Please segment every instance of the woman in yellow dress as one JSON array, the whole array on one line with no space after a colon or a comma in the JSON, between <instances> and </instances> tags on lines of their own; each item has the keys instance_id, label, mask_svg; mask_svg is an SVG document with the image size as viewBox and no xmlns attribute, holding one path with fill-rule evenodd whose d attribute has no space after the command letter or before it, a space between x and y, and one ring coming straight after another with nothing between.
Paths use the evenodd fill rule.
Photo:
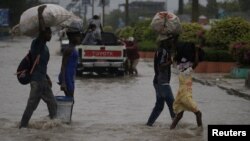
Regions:
<instances>
[{"instance_id":1,"label":"woman in yellow dress","mask_svg":"<svg viewBox=\"0 0 250 141\"><path fill-rule=\"evenodd\" d=\"M180 57L179 55L179 61L177 58L177 67L179 71L179 87L177 95L173 104L173 108L176 115L170 127L170 129L174 129L180 120L183 116L184 111L189 111L193 112L196 116L197 125L200 127L201 125L202 127L202 118L201 120L202 115L200 111L197 106L196 102L193 100L192 95L192 75L193 69L197 66L199 59L198 52L198 48L195 49L194 58L195 58L194 61L189 60L184 57Z\"/></svg>"}]
</instances>

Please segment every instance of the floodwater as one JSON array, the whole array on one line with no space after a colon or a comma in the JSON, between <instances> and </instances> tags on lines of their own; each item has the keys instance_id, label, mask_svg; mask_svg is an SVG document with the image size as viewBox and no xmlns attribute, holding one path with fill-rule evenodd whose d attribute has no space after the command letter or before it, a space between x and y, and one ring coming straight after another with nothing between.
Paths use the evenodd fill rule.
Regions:
<instances>
[{"instance_id":1,"label":"floodwater","mask_svg":"<svg viewBox=\"0 0 250 141\"><path fill-rule=\"evenodd\" d=\"M139 76L135 77L126 76L124 77L103 77L89 76L77 77L76 83L75 100L71 124L67 124L63 123L59 120L51 120L47 118L48 113L46 105L42 100L31 118L28 129L18 129L18 125L26 105L29 94L30 87L19 84L14 74L19 62L28 51L32 39L23 37L12 40L0 40L0 137L0 141L97 141L191 141L203 141L207 140L207 125L212 124L250 124L250 101L235 96L226 94L226 92L216 87L205 86L198 83L194 83L193 90L193 96L203 114L203 129L196 127L195 116L189 112L184 113L183 118L175 130L169 130L171 122L169 113L166 107L152 128L145 125L155 103L155 96L154 89L152 85L153 73L153 62L149 60L141 60L138 66ZM48 45L51 55L48 67L48 72L53 82L53 91L55 95L63 95L56 83L58 74L60 69L61 57L59 53L59 43L54 37ZM173 93L176 94L178 83L177 77L173 73L171 82Z\"/></svg>"}]
</instances>

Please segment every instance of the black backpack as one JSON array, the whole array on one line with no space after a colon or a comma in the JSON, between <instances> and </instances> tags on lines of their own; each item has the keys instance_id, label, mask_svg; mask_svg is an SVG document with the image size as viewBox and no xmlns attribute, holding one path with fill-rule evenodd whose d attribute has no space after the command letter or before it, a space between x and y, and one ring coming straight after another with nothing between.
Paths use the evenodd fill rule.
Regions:
<instances>
[{"instance_id":1,"label":"black backpack","mask_svg":"<svg viewBox=\"0 0 250 141\"><path fill-rule=\"evenodd\" d=\"M37 56L34 62L32 61L31 52L29 51L27 55L22 59L17 69L17 72L16 73L18 81L22 84L25 85L29 83L30 83L31 77L31 75L35 67L38 62L38 60L40 56L40 55Z\"/></svg>"}]
</instances>

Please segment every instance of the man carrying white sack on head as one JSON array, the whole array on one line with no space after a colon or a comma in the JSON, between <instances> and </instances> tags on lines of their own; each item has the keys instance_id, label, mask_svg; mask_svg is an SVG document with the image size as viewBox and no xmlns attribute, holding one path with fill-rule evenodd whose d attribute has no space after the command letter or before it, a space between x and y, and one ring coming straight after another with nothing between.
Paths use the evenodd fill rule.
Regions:
<instances>
[{"instance_id":1,"label":"man carrying white sack on head","mask_svg":"<svg viewBox=\"0 0 250 141\"><path fill-rule=\"evenodd\" d=\"M20 22L12 28L12 32L16 33L20 32L20 34L31 37L37 37L38 35L39 29L38 13L38 9L41 5L33 7L32 7L28 9L23 12L20 18ZM64 8L58 5L54 4L43 4L47 6L46 7L44 10L42 14L44 21L45 25L48 27L62 26L66 26L71 23L69 22L73 19L78 18L72 13L68 11Z\"/></svg>"},{"instance_id":2,"label":"man carrying white sack on head","mask_svg":"<svg viewBox=\"0 0 250 141\"><path fill-rule=\"evenodd\" d=\"M39 30L38 37L33 40L31 45L31 49L30 49L33 63L36 59L38 59L38 63L34 69L33 73L31 75L31 81L30 83L31 89L29 97L26 108L23 114L19 128L27 128L28 126L29 121L33 113L36 109L41 99L46 103L49 111L49 117L52 119L56 117L57 104L55 99L51 88L52 84L47 74L47 65L50 57L49 50L46 44L46 42L51 40L52 33L50 27L46 27L45 24L42 14L47 5L43 5L38 8L38 14Z\"/></svg>"}]
</instances>

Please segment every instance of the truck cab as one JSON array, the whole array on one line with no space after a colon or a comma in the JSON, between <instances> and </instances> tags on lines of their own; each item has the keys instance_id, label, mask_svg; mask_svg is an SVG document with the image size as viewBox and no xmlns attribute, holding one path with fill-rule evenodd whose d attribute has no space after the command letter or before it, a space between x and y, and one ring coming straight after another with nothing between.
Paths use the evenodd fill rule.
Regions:
<instances>
[{"instance_id":1,"label":"truck cab","mask_svg":"<svg viewBox=\"0 0 250 141\"><path fill-rule=\"evenodd\" d=\"M127 58L126 55L126 49L125 45L121 42L119 42L117 37L112 33L108 32L103 32L102 35L102 42L101 44L93 45L79 45L75 47L77 48L79 55L77 71L77 74L81 74L85 72L87 72L99 74L103 74L105 73L117 75L124 75L125 69L125 62Z\"/></svg>"}]
</instances>

